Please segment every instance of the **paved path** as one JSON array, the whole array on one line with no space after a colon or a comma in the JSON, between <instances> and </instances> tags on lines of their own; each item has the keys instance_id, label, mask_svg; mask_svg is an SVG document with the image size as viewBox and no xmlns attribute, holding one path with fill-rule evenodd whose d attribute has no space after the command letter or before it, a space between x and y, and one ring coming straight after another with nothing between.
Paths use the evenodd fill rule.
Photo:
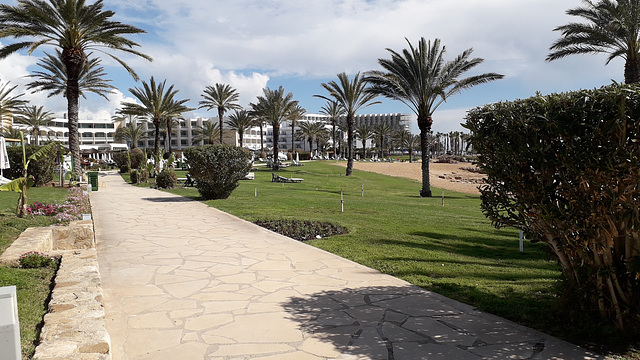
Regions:
<instances>
[{"instance_id":1,"label":"paved path","mask_svg":"<svg viewBox=\"0 0 640 360\"><path fill-rule=\"evenodd\" d=\"M596 359L578 347L486 313L318 249L266 230L200 203L157 190L136 188L125 184L116 173L99 173L100 190L91 194L108 329L112 340L113 360L211 359L216 360L257 359L290 360L347 359Z\"/></svg>"}]
</instances>

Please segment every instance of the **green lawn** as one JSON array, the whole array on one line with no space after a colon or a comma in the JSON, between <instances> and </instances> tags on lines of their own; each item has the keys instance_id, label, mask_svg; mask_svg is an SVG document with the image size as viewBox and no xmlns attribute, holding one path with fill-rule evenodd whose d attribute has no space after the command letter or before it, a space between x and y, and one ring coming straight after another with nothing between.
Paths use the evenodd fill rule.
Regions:
<instances>
[{"instance_id":1,"label":"green lawn","mask_svg":"<svg viewBox=\"0 0 640 360\"><path fill-rule=\"evenodd\" d=\"M27 269L11 268L0 266L0 286L16 285L17 289L19 318L23 359L31 358L35 349L35 344L43 317L46 312L46 304L50 291L51 282L55 272L54 268ZM17 202L18 194L11 192L0 192L0 254L28 227L48 226L50 222L49 217L31 217L19 218L14 215ZM27 194L29 203L36 201L44 203L63 202L67 197L67 190L60 188L41 187L41 188L30 188Z\"/></svg>"},{"instance_id":2,"label":"green lawn","mask_svg":"<svg viewBox=\"0 0 640 360\"><path fill-rule=\"evenodd\" d=\"M241 182L230 198L225 200L206 201L209 205L251 221L258 219L277 218L303 219L334 222L349 229L349 234L308 242L312 245L326 250L489 312L541 330L555 333L553 316L549 310L556 295L555 285L561 274L555 262L547 261L539 244L526 243L524 252L518 252L518 232L513 229L495 230L481 212L479 196L444 191L445 199L442 207L442 197L422 198L418 196L420 184L412 180L356 171L349 177L344 177L344 169L325 162L314 162L302 167L290 167L278 172L280 176L305 178L301 184L271 183L271 171L263 167L255 172L255 180ZM171 190L177 194L198 198L197 190L191 188ZM341 210L341 188L344 193L344 214ZM434 188L434 194L442 195L442 190Z\"/></svg>"}]
</instances>

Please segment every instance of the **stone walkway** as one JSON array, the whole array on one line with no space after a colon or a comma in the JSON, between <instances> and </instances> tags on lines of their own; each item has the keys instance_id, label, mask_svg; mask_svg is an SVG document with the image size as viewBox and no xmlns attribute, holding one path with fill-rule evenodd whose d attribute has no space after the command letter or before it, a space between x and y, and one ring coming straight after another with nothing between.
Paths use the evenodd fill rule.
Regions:
<instances>
[{"instance_id":1,"label":"stone walkway","mask_svg":"<svg viewBox=\"0 0 640 360\"><path fill-rule=\"evenodd\" d=\"M252 359L271 360L367 359L598 359L579 347L486 313L318 249L269 231L200 203L157 190L138 188L125 184L117 173L99 173L100 190L91 194L108 331L111 337L113 360L207 359L224 360Z\"/></svg>"}]
</instances>

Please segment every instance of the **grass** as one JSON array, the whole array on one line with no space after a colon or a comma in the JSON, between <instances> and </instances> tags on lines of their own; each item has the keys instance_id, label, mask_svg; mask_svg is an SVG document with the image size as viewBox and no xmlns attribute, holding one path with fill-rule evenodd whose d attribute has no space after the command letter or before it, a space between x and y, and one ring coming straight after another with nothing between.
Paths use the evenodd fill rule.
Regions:
<instances>
[{"instance_id":1,"label":"grass","mask_svg":"<svg viewBox=\"0 0 640 360\"><path fill-rule=\"evenodd\" d=\"M282 176L304 178L304 182L297 184L271 183L271 170L261 168L255 172L255 181L242 181L229 199L206 201L209 205L251 221L268 218L276 219L281 218L331 222L348 228L350 234L309 241L312 245L476 307L538 329L547 330L554 320L548 309L556 296L555 285L561 274L555 262L546 260L541 245L526 243L524 252L518 252L518 233L515 229L495 230L481 213L479 196L467 195L434 188L434 194L445 194L444 207L441 197L423 198L418 197L420 186L416 181L354 170L354 176L345 177L343 168L319 162L296 168L288 168L277 173ZM197 191L191 188L170 190L174 193L198 199ZM341 188L344 196L344 214L341 210Z\"/></svg>"},{"instance_id":2,"label":"grass","mask_svg":"<svg viewBox=\"0 0 640 360\"><path fill-rule=\"evenodd\" d=\"M14 285L17 287L18 307L20 326L22 353L23 360L33 357L43 317L46 312L46 305L50 291L51 282L55 274L55 269L51 267L36 269L23 269L0 266L0 286ZM47 226L51 224L50 219L43 216L19 218L15 215L15 210L18 194L11 192L0 192L0 254L19 236L22 231L29 227ZM60 188L41 187L28 189L28 199L29 203L36 201L44 203L63 202L67 197L67 190Z\"/></svg>"}]
</instances>

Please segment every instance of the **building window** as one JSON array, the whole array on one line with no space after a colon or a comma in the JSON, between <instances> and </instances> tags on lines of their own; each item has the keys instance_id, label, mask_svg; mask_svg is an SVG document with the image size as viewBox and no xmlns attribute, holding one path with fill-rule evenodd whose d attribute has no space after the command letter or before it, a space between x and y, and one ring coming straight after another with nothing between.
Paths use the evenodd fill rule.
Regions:
<instances>
[{"instance_id":1,"label":"building window","mask_svg":"<svg viewBox=\"0 0 640 360\"><path fill-rule=\"evenodd\" d=\"M183 146L187 146L188 144L188 140L186 139L182 139L181 141L181 145Z\"/></svg>"}]
</instances>

